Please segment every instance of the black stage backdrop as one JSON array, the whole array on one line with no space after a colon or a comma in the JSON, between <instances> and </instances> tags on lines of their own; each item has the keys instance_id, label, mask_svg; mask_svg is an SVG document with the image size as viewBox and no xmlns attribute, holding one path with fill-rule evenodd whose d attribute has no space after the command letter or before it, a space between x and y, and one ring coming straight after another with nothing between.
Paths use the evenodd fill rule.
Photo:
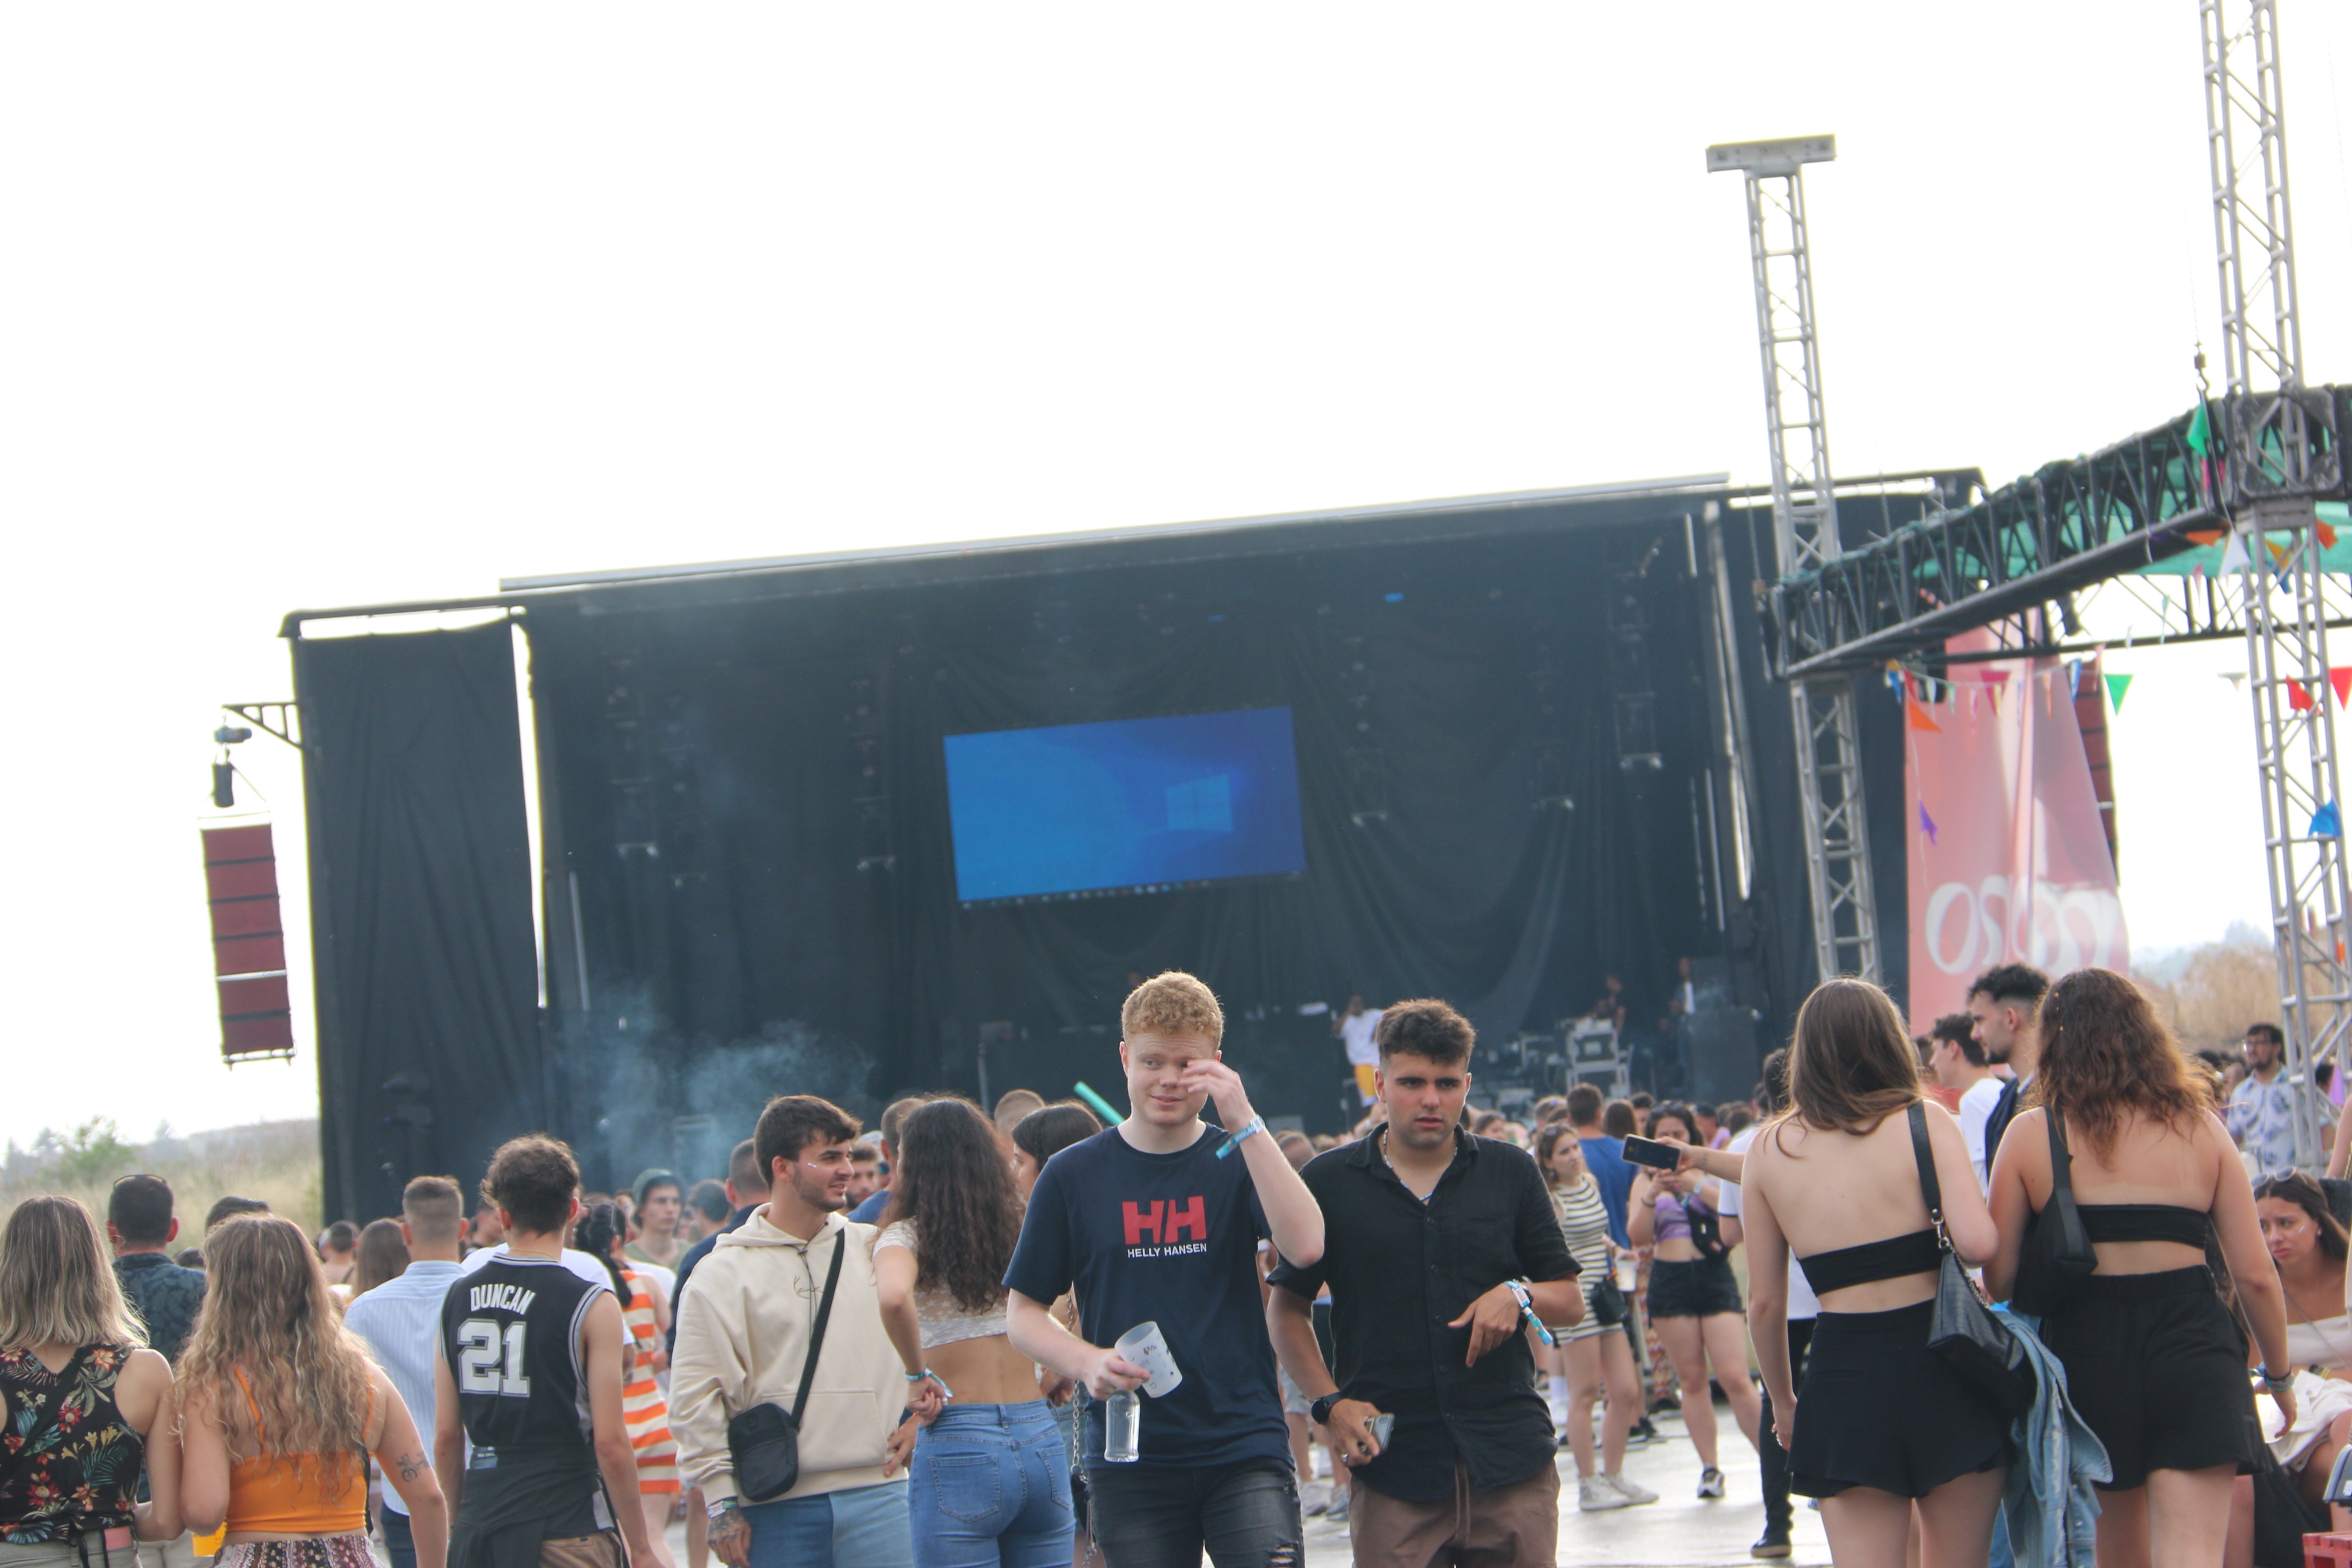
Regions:
<instances>
[{"instance_id":1,"label":"black stage backdrop","mask_svg":"<svg viewBox=\"0 0 2352 1568\"><path fill-rule=\"evenodd\" d=\"M1206 978L1228 1007L1230 1054L1255 1083L1261 1110L1333 1120L1339 1057L1307 1003L1441 995L1465 1010L1490 1046L1589 1006L1607 969L1626 975L1640 1021L1661 1014L1677 954L1731 957L1706 889L1693 784L1711 754L1701 586L1689 573L1692 534L1679 510L1659 521L1325 551L677 607L557 602L529 615L549 872L550 982L568 1068L569 1123L598 1183L674 1160L709 1174L772 1092L824 1091L868 1114L901 1088L980 1089L979 1042L988 1035L988 1091L1024 1085L1055 1096L1081 1077L1123 1104L1115 1017L1130 973L1181 966ZM1293 709L1309 867L1302 879L1011 908L961 909L954 893L941 738L949 733L1280 704ZM1610 660L1610 596L1638 600L1659 765L1621 766L1613 710L1631 677ZM1784 695L1756 728L1787 725Z\"/></svg>"},{"instance_id":2,"label":"black stage backdrop","mask_svg":"<svg viewBox=\"0 0 2352 1568\"><path fill-rule=\"evenodd\" d=\"M326 1215L358 1219L396 1213L401 1188L413 1174L452 1171L468 1186L499 1141L551 1121L538 1026L529 855L511 630L503 623L465 631L295 641L295 675L303 730Z\"/></svg>"}]
</instances>

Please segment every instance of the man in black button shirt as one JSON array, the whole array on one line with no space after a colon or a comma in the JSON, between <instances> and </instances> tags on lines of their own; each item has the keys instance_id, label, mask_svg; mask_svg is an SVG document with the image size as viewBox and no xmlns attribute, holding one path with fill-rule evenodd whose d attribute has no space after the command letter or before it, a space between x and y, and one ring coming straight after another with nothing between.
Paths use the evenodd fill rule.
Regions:
<instances>
[{"instance_id":1,"label":"man in black button shirt","mask_svg":"<svg viewBox=\"0 0 2352 1568\"><path fill-rule=\"evenodd\" d=\"M1460 1554L1495 1564L1552 1565L1557 1555L1559 1484L1549 1413L1534 1388L1531 1352L1522 1330L1530 1316L1565 1327L1581 1319L1582 1296L1541 1174L1525 1150L1460 1131L1474 1034L1470 1024L1444 1002L1422 1000L1392 1005L1378 1026L1378 1087L1388 1126L1313 1161L1302 1174L1325 1217L1325 1252L1312 1266L1284 1261L1270 1276L1267 1324L1284 1367L1309 1398L1350 1474L1350 1537L1358 1567L1420 1565ZM1311 1302L1329 1281L1338 1379L1325 1364L1312 1329ZM1380 1413L1396 1417L1385 1447L1369 1428Z\"/></svg>"}]
</instances>

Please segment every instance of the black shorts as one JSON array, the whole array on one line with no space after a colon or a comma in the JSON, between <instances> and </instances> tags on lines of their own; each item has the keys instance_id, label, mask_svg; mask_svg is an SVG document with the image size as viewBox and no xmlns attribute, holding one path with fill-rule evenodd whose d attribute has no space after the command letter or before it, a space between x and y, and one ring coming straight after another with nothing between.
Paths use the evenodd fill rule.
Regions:
<instances>
[{"instance_id":1,"label":"black shorts","mask_svg":"<svg viewBox=\"0 0 2352 1568\"><path fill-rule=\"evenodd\" d=\"M1992 1404L1927 1345L1933 1301L1875 1313L1822 1312L1815 1321L1794 1414L1795 1429L1788 1460L1790 1490L1802 1495L1827 1498L1853 1487L1869 1487L1916 1500L1958 1477L1997 1468L2011 1458L2010 1423Z\"/></svg>"},{"instance_id":2,"label":"black shorts","mask_svg":"<svg viewBox=\"0 0 2352 1568\"><path fill-rule=\"evenodd\" d=\"M1648 1287L1647 1311L1652 1320L1677 1317L1701 1318L1721 1314L1741 1314L1744 1310L1737 1281L1727 1257L1676 1262L1653 1262Z\"/></svg>"},{"instance_id":3,"label":"black shorts","mask_svg":"<svg viewBox=\"0 0 2352 1568\"><path fill-rule=\"evenodd\" d=\"M2218 1293L2209 1268L2200 1266L2155 1273L2090 1276L2068 1307L2043 1319L2041 1336L2066 1368L2069 1394L2079 1414L2107 1448L2114 1479L2103 1490L2140 1488L2152 1469L2198 1470L2230 1464L2241 1474L2253 1474L2260 1447L2244 1337Z\"/></svg>"}]
</instances>

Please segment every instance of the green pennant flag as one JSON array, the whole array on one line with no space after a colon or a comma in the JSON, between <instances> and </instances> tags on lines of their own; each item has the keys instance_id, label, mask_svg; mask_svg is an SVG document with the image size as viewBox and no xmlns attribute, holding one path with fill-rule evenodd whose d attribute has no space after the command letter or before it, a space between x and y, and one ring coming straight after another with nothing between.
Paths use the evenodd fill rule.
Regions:
<instances>
[{"instance_id":1,"label":"green pennant flag","mask_svg":"<svg viewBox=\"0 0 2352 1568\"><path fill-rule=\"evenodd\" d=\"M2212 433L2208 405L2201 397L2186 434L2186 442L2191 450L2201 456L2209 455L2212 440Z\"/></svg>"},{"instance_id":2,"label":"green pennant flag","mask_svg":"<svg viewBox=\"0 0 2352 1568\"><path fill-rule=\"evenodd\" d=\"M2119 714L2126 692L2134 678L2131 674L2111 674L2105 677L2113 710Z\"/></svg>"}]
</instances>

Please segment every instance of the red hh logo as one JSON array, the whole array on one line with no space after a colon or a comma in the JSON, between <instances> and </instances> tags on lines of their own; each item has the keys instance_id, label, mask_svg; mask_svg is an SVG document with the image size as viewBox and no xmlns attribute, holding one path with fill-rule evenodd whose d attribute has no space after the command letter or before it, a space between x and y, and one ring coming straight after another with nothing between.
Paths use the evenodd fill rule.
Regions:
<instances>
[{"instance_id":1,"label":"red hh logo","mask_svg":"<svg viewBox=\"0 0 2352 1568\"><path fill-rule=\"evenodd\" d=\"M1204 1197L1194 1194L1180 1208L1172 1207L1167 1199L1153 1200L1147 1209L1132 1201L1122 1203L1125 1242L1129 1247L1139 1244L1148 1233L1152 1244L1171 1245L1189 1237L1192 1241L1206 1242L1207 1235Z\"/></svg>"}]
</instances>

